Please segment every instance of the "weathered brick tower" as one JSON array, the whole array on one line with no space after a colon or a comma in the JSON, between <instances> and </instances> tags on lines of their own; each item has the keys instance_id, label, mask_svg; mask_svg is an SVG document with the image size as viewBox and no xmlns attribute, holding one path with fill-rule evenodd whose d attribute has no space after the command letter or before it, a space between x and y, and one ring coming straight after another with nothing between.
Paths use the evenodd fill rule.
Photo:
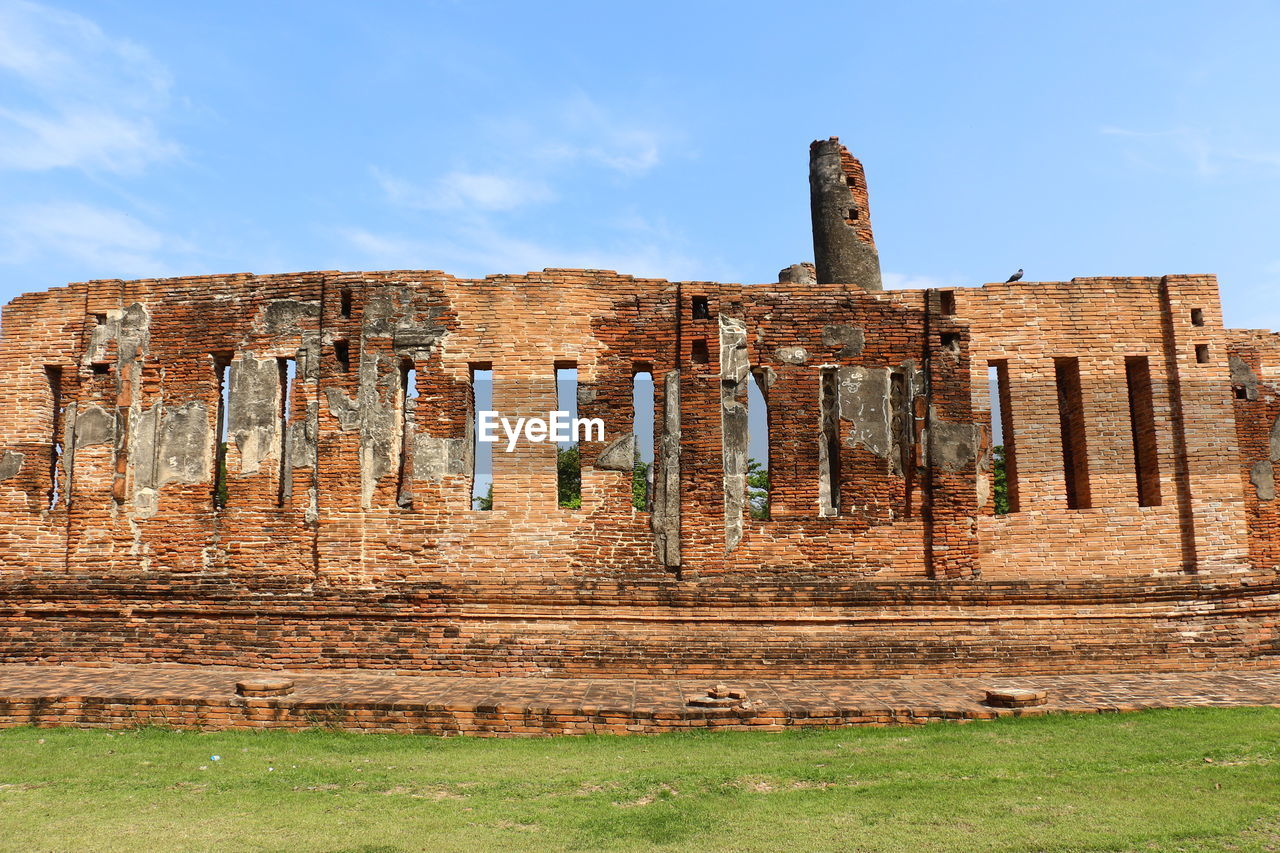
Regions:
<instances>
[{"instance_id":1,"label":"weathered brick tower","mask_svg":"<svg viewBox=\"0 0 1280 853\"><path fill-rule=\"evenodd\" d=\"M774 284L647 281L600 270L554 270L465 281L438 271L341 272L90 281L18 297L3 308L0 347L0 660L171 661L273 666L357 666L484 674L858 676L1274 666L1280 658L1280 334L1224 329L1213 276L1163 275L882 292L861 166L832 139L811 149L817 280L798 264ZM576 368L578 415L603 419L605 438L581 441L581 508L558 505L555 444L527 444L493 454L493 509L474 509L478 377L492 375L492 408L514 417L556 409L558 370ZM769 454L768 512L753 512L747 487L749 432L758 423ZM642 422L653 424L652 502L634 501L633 455ZM995 501L996 444L1003 448L1008 505ZM654 400L635 406L637 377L653 376ZM767 401L767 417L749 417L751 382Z\"/></svg>"},{"instance_id":2,"label":"weathered brick tower","mask_svg":"<svg viewBox=\"0 0 1280 853\"><path fill-rule=\"evenodd\" d=\"M868 292L883 290L879 261L870 220L869 195L863 165L834 137L827 140L814 141L810 148L810 183L812 226L817 280L819 284L840 284L855 285Z\"/></svg>"}]
</instances>

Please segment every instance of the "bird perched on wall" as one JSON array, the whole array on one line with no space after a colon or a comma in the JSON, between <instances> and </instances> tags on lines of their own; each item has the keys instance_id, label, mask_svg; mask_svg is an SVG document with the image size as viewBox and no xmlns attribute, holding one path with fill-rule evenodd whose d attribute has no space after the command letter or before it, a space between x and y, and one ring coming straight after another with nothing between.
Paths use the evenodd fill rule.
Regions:
<instances>
[{"instance_id":1,"label":"bird perched on wall","mask_svg":"<svg viewBox=\"0 0 1280 853\"><path fill-rule=\"evenodd\" d=\"M1021 280L1024 274L1024 270L1020 267L1016 272L1007 279L1006 283L1015 282Z\"/></svg>"}]
</instances>

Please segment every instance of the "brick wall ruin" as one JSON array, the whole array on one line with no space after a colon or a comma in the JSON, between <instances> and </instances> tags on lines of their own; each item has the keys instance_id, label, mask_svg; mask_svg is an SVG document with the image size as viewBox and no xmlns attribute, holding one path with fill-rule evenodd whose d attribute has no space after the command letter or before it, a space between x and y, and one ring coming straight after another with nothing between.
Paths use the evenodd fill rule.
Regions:
<instances>
[{"instance_id":1,"label":"brick wall ruin","mask_svg":"<svg viewBox=\"0 0 1280 853\"><path fill-rule=\"evenodd\" d=\"M873 280L820 284L794 266L785 283L750 285L636 279L606 271L562 270L463 281L437 271L340 272L87 282L17 298L3 309L0 424L0 660L153 660L271 666L363 666L489 674L864 676L910 673L1044 672L1272 665L1280 654L1280 507L1274 490L1280 455L1280 334L1224 329L1212 276L1085 279L918 291L880 291L878 262ZM581 509L558 505L555 444L524 443L493 454L493 510L473 509L475 371L492 370L493 408L509 415L544 415L557 407L556 370L576 367L578 415L605 421L605 440L581 442ZM769 517L754 518L747 493L748 385L755 381L768 399ZM828 232L873 249L861 165L834 142L861 225ZM653 419L652 504L633 502L634 419ZM1001 421L1010 511L996 514L995 421ZM636 373L654 376L653 411L632 411ZM818 281L829 264L816 235ZM847 199L821 202L847 215Z\"/></svg>"}]
</instances>

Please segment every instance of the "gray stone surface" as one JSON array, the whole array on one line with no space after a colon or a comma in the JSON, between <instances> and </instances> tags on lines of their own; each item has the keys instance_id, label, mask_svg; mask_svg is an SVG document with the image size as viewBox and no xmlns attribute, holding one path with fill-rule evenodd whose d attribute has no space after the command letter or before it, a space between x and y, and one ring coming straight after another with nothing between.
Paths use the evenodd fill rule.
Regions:
<instances>
[{"instance_id":1,"label":"gray stone surface","mask_svg":"<svg viewBox=\"0 0 1280 853\"><path fill-rule=\"evenodd\" d=\"M149 334L150 315L145 306L136 302L125 310L121 319L118 341L118 349L121 361L129 364L146 354L150 342Z\"/></svg>"},{"instance_id":2,"label":"gray stone surface","mask_svg":"<svg viewBox=\"0 0 1280 853\"><path fill-rule=\"evenodd\" d=\"M258 473L262 460L279 457L277 448L280 414L280 369L276 358L269 357L258 359L249 351L231 363L228 399L228 436L236 445L239 451L241 475Z\"/></svg>"},{"instance_id":3,"label":"gray stone surface","mask_svg":"<svg viewBox=\"0 0 1280 853\"><path fill-rule=\"evenodd\" d=\"M355 401L326 389L327 403L343 430L359 430L362 507L369 508L377 482L397 469L402 445L412 451L413 481L437 479L454 470L461 460L470 460L470 440L463 439L465 450L411 430L404 436L401 422L403 415L398 405L402 360L409 359L421 366L448 338L448 329L439 321L446 311L430 293L408 286L381 289L370 294L363 308L358 389ZM366 344L371 339L389 339L397 357L379 356ZM413 501L410 482L404 482L397 500L402 504ZM418 472L420 457L425 470Z\"/></svg>"},{"instance_id":4,"label":"gray stone surface","mask_svg":"<svg viewBox=\"0 0 1280 853\"><path fill-rule=\"evenodd\" d=\"M775 350L775 358L784 363L795 365L800 365L806 363L809 358L809 354L807 350L802 347L783 347Z\"/></svg>"},{"instance_id":5,"label":"gray stone surface","mask_svg":"<svg viewBox=\"0 0 1280 853\"><path fill-rule=\"evenodd\" d=\"M436 345L445 333L445 329L441 327L415 327L413 328L398 328L393 331L393 346L397 351L408 350L429 350Z\"/></svg>"},{"instance_id":6,"label":"gray stone surface","mask_svg":"<svg viewBox=\"0 0 1280 853\"><path fill-rule=\"evenodd\" d=\"M823 346L834 348L839 347L836 357L845 358L860 355L865 347L865 335L864 330L858 327L837 324L824 326L822 337Z\"/></svg>"},{"instance_id":7,"label":"gray stone surface","mask_svg":"<svg viewBox=\"0 0 1280 853\"><path fill-rule=\"evenodd\" d=\"M345 432L352 431L359 429L360 422L358 405L345 394L341 389L331 387L324 389L330 413L338 421L340 429Z\"/></svg>"},{"instance_id":8,"label":"gray stone surface","mask_svg":"<svg viewBox=\"0 0 1280 853\"><path fill-rule=\"evenodd\" d=\"M805 262L792 265L779 271L778 278L778 283L809 284L816 284L817 280L815 264Z\"/></svg>"},{"instance_id":9,"label":"gray stone surface","mask_svg":"<svg viewBox=\"0 0 1280 853\"><path fill-rule=\"evenodd\" d=\"M744 321L720 314L719 321L720 348L721 431L722 445L725 544L727 553L733 551L741 540L746 499L746 479L748 459L748 413L745 401L750 374L749 354L747 347L747 329Z\"/></svg>"},{"instance_id":10,"label":"gray stone surface","mask_svg":"<svg viewBox=\"0 0 1280 853\"><path fill-rule=\"evenodd\" d=\"M75 448L81 448L95 445L110 444L114 443L116 419L113 413L95 403L80 410L75 419Z\"/></svg>"},{"instance_id":11,"label":"gray stone surface","mask_svg":"<svg viewBox=\"0 0 1280 853\"><path fill-rule=\"evenodd\" d=\"M1250 480L1255 488L1258 499L1262 501L1273 501L1276 497L1276 487L1273 464L1269 461L1262 461L1252 465L1250 469Z\"/></svg>"},{"instance_id":12,"label":"gray stone surface","mask_svg":"<svg viewBox=\"0 0 1280 853\"><path fill-rule=\"evenodd\" d=\"M6 480L17 475L21 468L25 458L25 455L19 452L11 451L6 450L0 458L0 481Z\"/></svg>"},{"instance_id":13,"label":"gray stone surface","mask_svg":"<svg viewBox=\"0 0 1280 853\"><path fill-rule=\"evenodd\" d=\"M597 459L595 467L601 469L631 472L634 468L636 445L634 433L627 433L611 442L602 450Z\"/></svg>"},{"instance_id":14,"label":"gray stone surface","mask_svg":"<svg viewBox=\"0 0 1280 853\"><path fill-rule=\"evenodd\" d=\"M156 488L157 442L162 405L158 403L149 408L141 408L131 417L129 443L130 448L129 463L132 468L135 488L140 489L144 488L151 489Z\"/></svg>"},{"instance_id":15,"label":"gray stone surface","mask_svg":"<svg viewBox=\"0 0 1280 853\"><path fill-rule=\"evenodd\" d=\"M319 410L318 403L312 401L308 406L304 417L289 424L288 429L288 439L286 444L288 465L289 469L309 469L315 466L317 454L317 436L319 427L318 420Z\"/></svg>"},{"instance_id":16,"label":"gray stone surface","mask_svg":"<svg viewBox=\"0 0 1280 853\"><path fill-rule=\"evenodd\" d=\"M886 368L870 368L857 366L839 368L839 415L848 425L844 440L845 445L852 448L862 445L879 457L888 459L893 451L892 422L890 400L890 370Z\"/></svg>"},{"instance_id":17,"label":"gray stone surface","mask_svg":"<svg viewBox=\"0 0 1280 853\"><path fill-rule=\"evenodd\" d=\"M360 464L363 508L370 508L376 483L394 470L400 436L395 401L399 393L400 367L398 360L382 358L362 347L357 409L360 435Z\"/></svg>"},{"instance_id":18,"label":"gray stone surface","mask_svg":"<svg viewBox=\"0 0 1280 853\"><path fill-rule=\"evenodd\" d=\"M165 408L161 419L155 469L156 488L172 482L191 484L210 481L211 469L212 438L210 434L208 411L203 402L193 401L181 405Z\"/></svg>"},{"instance_id":19,"label":"gray stone surface","mask_svg":"<svg viewBox=\"0 0 1280 853\"><path fill-rule=\"evenodd\" d=\"M1230 380L1233 387L1240 387L1244 389L1247 400L1258 400L1258 379L1248 364L1235 354L1230 354L1229 359Z\"/></svg>"},{"instance_id":20,"label":"gray stone surface","mask_svg":"<svg viewBox=\"0 0 1280 853\"><path fill-rule=\"evenodd\" d=\"M931 406L931 417L929 423L929 464L944 471L953 473L962 470L976 460L978 444L978 430L975 425L949 422L938 418Z\"/></svg>"},{"instance_id":21,"label":"gray stone surface","mask_svg":"<svg viewBox=\"0 0 1280 853\"><path fill-rule=\"evenodd\" d=\"M304 416L287 424L283 451L285 458L282 472L281 491L282 497L290 499L293 495L293 471L298 470L306 470L315 468L318 458L318 445L317 441L319 408L318 403L310 402Z\"/></svg>"},{"instance_id":22,"label":"gray stone surface","mask_svg":"<svg viewBox=\"0 0 1280 853\"><path fill-rule=\"evenodd\" d=\"M262 308L255 324L264 334L274 336L298 334L301 330L300 321L305 318L320 317L320 308L317 302L293 300L272 300Z\"/></svg>"},{"instance_id":23,"label":"gray stone surface","mask_svg":"<svg viewBox=\"0 0 1280 853\"><path fill-rule=\"evenodd\" d=\"M469 444L466 438L443 438L417 432L414 437L414 479L419 481L440 482L445 476L466 475L470 469Z\"/></svg>"},{"instance_id":24,"label":"gray stone surface","mask_svg":"<svg viewBox=\"0 0 1280 853\"><path fill-rule=\"evenodd\" d=\"M655 463L657 470L654 483L654 504L651 517L658 557L667 568L678 568L681 564L680 533L680 446L682 437L680 415L680 370L671 370L665 374L663 384L663 419Z\"/></svg>"},{"instance_id":25,"label":"gray stone surface","mask_svg":"<svg viewBox=\"0 0 1280 853\"><path fill-rule=\"evenodd\" d=\"M59 484L69 500L72 484L71 477L74 466L75 448L76 422L78 418L78 405L73 402L66 405L63 411L63 453L58 465L58 472Z\"/></svg>"}]
</instances>

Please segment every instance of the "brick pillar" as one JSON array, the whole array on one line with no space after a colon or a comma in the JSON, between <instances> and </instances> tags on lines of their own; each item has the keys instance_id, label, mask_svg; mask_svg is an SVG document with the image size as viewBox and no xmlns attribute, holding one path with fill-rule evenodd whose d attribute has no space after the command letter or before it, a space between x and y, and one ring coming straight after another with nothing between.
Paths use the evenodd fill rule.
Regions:
<instances>
[{"instance_id":1,"label":"brick pillar","mask_svg":"<svg viewBox=\"0 0 1280 853\"><path fill-rule=\"evenodd\" d=\"M1223 331L1217 283L1215 276L1165 276L1160 283L1166 354L1170 369L1170 396L1174 398L1173 415L1175 453L1178 457L1177 496L1182 533L1184 570L1197 572L1236 571L1247 567L1247 539L1243 490L1238 470L1239 448L1234 430L1227 343ZM1193 308L1202 324L1193 323Z\"/></svg>"}]
</instances>

